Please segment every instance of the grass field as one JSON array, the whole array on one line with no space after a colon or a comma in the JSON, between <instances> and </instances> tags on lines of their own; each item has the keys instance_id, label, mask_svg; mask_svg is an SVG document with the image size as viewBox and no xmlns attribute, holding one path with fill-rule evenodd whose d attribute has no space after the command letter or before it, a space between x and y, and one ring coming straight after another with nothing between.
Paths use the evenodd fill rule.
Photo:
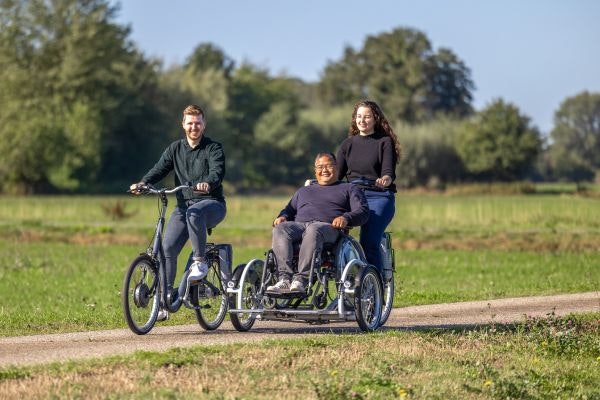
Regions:
<instances>
[{"instance_id":1,"label":"grass field","mask_svg":"<svg viewBox=\"0 0 600 400\"><path fill-rule=\"evenodd\" d=\"M25 393L25 397L61 397L102 398L191 398L268 398L285 395L284 388L291 385L294 398L600 398L597 386L600 367L599 314L585 318L531 322L515 327L497 327L474 331L387 332L373 335L347 335L246 346L242 345L171 351L163 354L144 354L92 363L66 364L48 368L11 368L0 370L0 393ZM568 195L492 196L398 195L396 217L391 225L396 251L396 307L431 303L591 291L600 289L600 199ZM155 221L157 204L155 199L127 197L50 197L0 198L0 336L115 328L125 328L120 307L120 291L124 270L132 258L148 246ZM270 223L288 197L228 197L228 218L213 232L212 241L233 243L235 264L261 257L270 245ZM123 382L119 390L107 396L100 383L109 377ZM170 324L195 323L191 311L176 313ZM19 382L36 383L30 392L18 392ZM264 381L270 393L254 387ZM241 365L241 369L227 370L231 362ZM122 219L114 218L120 213L133 215ZM222 380L236 384L222 385L214 382ZM66 381L74 378L75 387Z\"/></svg>"}]
</instances>

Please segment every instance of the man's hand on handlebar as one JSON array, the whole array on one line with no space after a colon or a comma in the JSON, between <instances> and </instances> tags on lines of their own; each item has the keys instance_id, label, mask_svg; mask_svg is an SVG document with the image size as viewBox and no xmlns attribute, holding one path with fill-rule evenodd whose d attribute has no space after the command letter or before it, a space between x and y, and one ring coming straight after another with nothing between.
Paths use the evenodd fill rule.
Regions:
<instances>
[{"instance_id":1,"label":"man's hand on handlebar","mask_svg":"<svg viewBox=\"0 0 600 400\"><path fill-rule=\"evenodd\" d=\"M332 226L335 228L339 229L343 229L347 227L348 223L348 222L345 217L341 216L337 217L332 221Z\"/></svg>"},{"instance_id":2,"label":"man's hand on handlebar","mask_svg":"<svg viewBox=\"0 0 600 400\"><path fill-rule=\"evenodd\" d=\"M210 191L210 187L209 183L205 182L200 182L199 184L198 182L194 188L194 190L202 193L209 193Z\"/></svg>"},{"instance_id":3,"label":"man's hand on handlebar","mask_svg":"<svg viewBox=\"0 0 600 400\"><path fill-rule=\"evenodd\" d=\"M143 182L139 182L137 183L131 184L129 190L132 194L137 195L143 194L142 193L142 188L143 188L147 185Z\"/></svg>"}]
</instances>

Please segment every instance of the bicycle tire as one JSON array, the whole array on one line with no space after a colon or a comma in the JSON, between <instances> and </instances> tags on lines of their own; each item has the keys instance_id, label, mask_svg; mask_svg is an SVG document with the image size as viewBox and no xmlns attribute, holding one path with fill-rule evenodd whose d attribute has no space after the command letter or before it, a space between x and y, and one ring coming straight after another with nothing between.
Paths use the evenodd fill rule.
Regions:
<instances>
[{"instance_id":1,"label":"bicycle tire","mask_svg":"<svg viewBox=\"0 0 600 400\"><path fill-rule=\"evenodd\" d=\"M201 282L191 287L191 301L194 308L197 320L200 326L206 330L215 330L221 325L227 313L228 305L228 297L225 289L222 283L219 264L216 262L211 262L209 266L207 275Z\"/></svg>"},{"instance_id":2,"label":"bicycle tire","mask_svg":"<svg viewBox=\"0 0 600 400\"><path fill-rule=\"evenodd\" d=\"M390 315L393 308L393 303L395 292L395 284L393 278L387 282L383 284L383 300L382 314L380 320L380 326L383 326L387 321Z\"/></svg>"},{"instance_id":3,"label":"bicycle tire","mask_svg":"<svg viewBox=\"0 0 600 400\"><path fill-rule=\"evenodd\" d=\"M143 254L134 259L126 271L121 295L122 299L122 305L125 319L130 329L136 334L141 335L148 333L153 327L156 322L159 309L160 300L159 295L159 279L158 269L155 263L150 256Z\"/></svg>"},{"instance_id":4,"label":"bicycle tire","mask_svg":"<svg viewBox=\"0 0 600 400\"><path fill-rule=\"evenodd\" d=\"M242 291L242 306L248 309L253 309L260 308L260 302L256 296L260 289L260 282L262 274L262 271L257 270L257 268L252 268L247 272L245 282L240 282L243 271L245 267L245 264L241 264L236 267L233 275L233 279L236 285L239 284ZM231 322L235 329L240 332L245 332L251 329L256 320L256 316L251 313L242 313L244 314L231 313L230 316ZM231 299L232 305L236 305L236 299L233 295ZM264 264L260 263L259 266L264 268Z\"/></svg>"},{"instance_id":5,"label":"bicycle tire","mask_svg":"<svg viewBox=\"0 0 600 400\"><path fill-rule=\"evenodd\" d=\"M380 323L382 304L382 288L380 276L377 270L372 265L362 268L357 278L357 282L355 290L355 314L358 325L364 332L371 332L376 330L380 327Z\"/></svg>"}]
</instances>

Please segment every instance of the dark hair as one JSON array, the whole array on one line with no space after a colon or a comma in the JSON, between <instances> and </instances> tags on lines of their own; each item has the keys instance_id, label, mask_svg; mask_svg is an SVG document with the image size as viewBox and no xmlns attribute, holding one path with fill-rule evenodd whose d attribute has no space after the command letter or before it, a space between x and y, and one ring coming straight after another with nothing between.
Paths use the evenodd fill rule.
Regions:
<instances>
[{"instance_id":1,"label":"dark hair","mask_svg":"<svg viewBox=\"0 0 600 400\"><path fill-rule=\"evenodd\" d=\"M334 154L330 152L321 152L317 154L315 158L315 163L319 158L326 157L330 158L333 162L334 163L338 163Z\"/></svg>"},{"instance_id":2,"label":"dark hair","mask_svg":"<svg viewBox=\"0 0 600 400\"><path fill-rule=\"evenodd\" d=\"M349 136L353 136L359 134L360 132L356 124L356 118L357 112L360 107L366 107L370 108L375 119L375 131L383 133L391 138L394 145L396 156L396 163L398 163L401 157L401 146L396 135L393 130L379 105L376 102L368 100L362 100L357 103L354 106L349 129Z\"/></svg>"}]
</instances>

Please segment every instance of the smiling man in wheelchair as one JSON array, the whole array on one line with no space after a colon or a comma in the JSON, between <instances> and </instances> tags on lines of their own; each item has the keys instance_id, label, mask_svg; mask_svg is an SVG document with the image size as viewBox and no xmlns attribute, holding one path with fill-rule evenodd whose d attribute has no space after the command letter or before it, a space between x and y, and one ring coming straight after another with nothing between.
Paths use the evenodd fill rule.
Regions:
<instances>
[{"instance_id":1,"label":"smiling man in wheelchair","mask_svg":"<svg viewBox=\"0 0 600 400\"><path fill-rule=\"evenodd\" d=\"M315 174L317 183L300 188L273 222L272 247L278 272L278 283L267 288L266 292L276 294L295 292L301 293L306 291L312 262L317 254L321 254L324 244L335 243L344 228L351 226L359 226L365 223L369 216L369 209L363 192L354 185L339 181L335 156L331 153L319 153L315 160ZM300 243L298 258L298 272L293 269L294 245Z\"/></svg>"}]
</instances>

